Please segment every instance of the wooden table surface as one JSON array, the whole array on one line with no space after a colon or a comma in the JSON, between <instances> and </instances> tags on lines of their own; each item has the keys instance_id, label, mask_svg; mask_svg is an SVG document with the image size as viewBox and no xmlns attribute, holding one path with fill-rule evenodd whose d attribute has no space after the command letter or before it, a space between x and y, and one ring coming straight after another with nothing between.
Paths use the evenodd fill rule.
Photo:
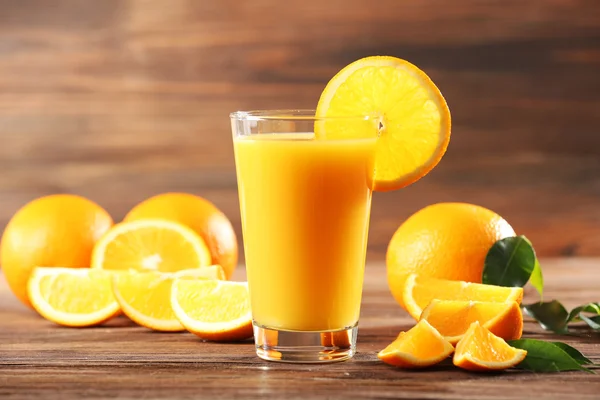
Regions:
<instances>
[{"instance_id":1,"label":"wooden table surface","mask_svg":"<svg viewBox=\"0 0 600 400\"><path fill-rule=\"evenodd\" d=\"M347 64L363 56L385 54L404 58L424 69L444 94L452 113L452 139L441 164L424 179L401 191L374 194L368 248L370 261L383 261L390 238L403 220L422 207L436 202L457 201L473 203L495 210L532 241L539 256L600 256L600 8L597 0L452 0L406 0L285 0L101 0L0 0L0 220L0 230L21 206L39 196L65 191L85 196L105 207L118 222L135 204L162 191L194 192L214 202L231 220L241 241L241 226L228 113L239 109L314 108L327 81Z\"/></svg>"},{"instance_id":2,"label":"wooden table surface","mask_svg":"<svg viewBox=\"0 0 600 400\"><path fill-rule=\"evenodd\" d=\"M530 398L543 399L600 399L600 376L581 372L553 374L539 374L517 371L488 374L470 373L454 368L449 361L426 371L410 372L385 365L377 359L376 353L391 341L400 330L409 328L412 322L409 316L396 305L388 290L383 264L370 264L367 268L358 341L358 354L350 361L327 365L294 365L265 362L255 356L252 342L219 344L204 342L187 333L176 334L156 333L134 325L125 318L119 318L101 327L85 329L62 328L45 321L19 304L10 293L4 280L0 278L0 399L32 398L211 398L287 398L320 399L341 398L496 399ZM569 307L592 300L599 301L598 273L599 258L543 259L546 282L546 299L558 298ZM576 347L595 362L600 362L600 334L581 331L578 336L563 337L546 334L533 321L527 321L524 330L524 337L560 340ZM243 268L238 268L236 278L244 279ZM526 299L533 301L534 294L526 291Z\"/></svg>"}]
</instances>

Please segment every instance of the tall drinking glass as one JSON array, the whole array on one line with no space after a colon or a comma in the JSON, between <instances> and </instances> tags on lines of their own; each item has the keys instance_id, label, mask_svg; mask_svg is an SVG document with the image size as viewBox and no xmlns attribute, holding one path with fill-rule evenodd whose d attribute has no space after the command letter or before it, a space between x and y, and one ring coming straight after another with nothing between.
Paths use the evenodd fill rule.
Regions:
<instances>
[{"instance_id":1,"label":"tall drinking glass","mask_svg":"<svg viewBox=\"0 0 600 400\"><path fill-rule=\"evenodd\" d=\"M362 290L371 202L371 182L373 174L377 127L369 117L316 118L313 111L278 110L269 111L236 112L231 114L234 148L242 221L245 256L254 328L255 343L258 356L266 360L296 362L317 362L340 361L352 357L355 351ZM340 139L339 131L350 124L363 126L358 137Z\"/></svg>"}]
</instances>

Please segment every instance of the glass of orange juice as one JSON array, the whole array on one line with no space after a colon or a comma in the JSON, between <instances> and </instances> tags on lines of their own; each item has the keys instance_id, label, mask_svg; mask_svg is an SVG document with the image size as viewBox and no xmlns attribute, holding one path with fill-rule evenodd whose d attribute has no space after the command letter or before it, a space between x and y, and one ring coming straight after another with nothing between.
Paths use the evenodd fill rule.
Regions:
<instances>
[{"instance_id":1,"label":"glass of orange juice","mask_svg":"<svg viewBox=\"0 0 600 400\"><path fill-rule=\"evenodd\" d=\"M265 360L292 362L320 362L339 361L351 358L355 352L361 299L370 213L377 127L369 116L329 118L317 118L312 110L278 110L270 111L233 112L231 116L235 157L242 221L245 256L253 319L257 355ZM327 130L342 129L349 124L363 124L361 136L344 139L327 139Z\"/></svg>"}]
</instances>

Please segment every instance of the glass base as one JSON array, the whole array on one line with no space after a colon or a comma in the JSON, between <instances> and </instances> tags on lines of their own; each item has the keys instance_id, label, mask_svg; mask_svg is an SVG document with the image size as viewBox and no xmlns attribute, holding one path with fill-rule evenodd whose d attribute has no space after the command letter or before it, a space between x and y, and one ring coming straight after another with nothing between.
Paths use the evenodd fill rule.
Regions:
<instances>
[{"instance_id":1,"label":"glass base","mask_svg":"<svg viewBox=\"0 0 600 400\"><path fill-rule=\"evenodd\" d=\"M257 355L264 360L293 363L324 363L348 360L355 354L357 334L358 329L356 325L348 328L336 331L290 331L267 328L254 323L254 335Z\"/></svg>"}]
</instances>

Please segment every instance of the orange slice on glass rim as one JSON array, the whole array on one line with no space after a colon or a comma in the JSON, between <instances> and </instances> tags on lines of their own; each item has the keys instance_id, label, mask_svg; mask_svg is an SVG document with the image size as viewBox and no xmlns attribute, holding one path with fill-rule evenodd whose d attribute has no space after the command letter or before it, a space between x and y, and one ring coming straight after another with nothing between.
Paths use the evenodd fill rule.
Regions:
<instances>
[{"instance_id":1,"label":"orange slice on glass rim","mask_svg":"<svg viewBox=\"0 0 600 400\"><path fill-rule=\"evenodd\" d=\"M316 118L367 116L368 120L363 123L355 119L333 118L315 123L315 136L319 139L344 139L369 137L378 131L373 189L379 191L395 190L407 186L423 177L437 165L446 151L450 139L451 119L447 104L440 91L427 75L416 66L402 59L386 56L372 56L355 61L344 68L330 80L320 97L316 111Z\"/></svg>"}]
</instances>

